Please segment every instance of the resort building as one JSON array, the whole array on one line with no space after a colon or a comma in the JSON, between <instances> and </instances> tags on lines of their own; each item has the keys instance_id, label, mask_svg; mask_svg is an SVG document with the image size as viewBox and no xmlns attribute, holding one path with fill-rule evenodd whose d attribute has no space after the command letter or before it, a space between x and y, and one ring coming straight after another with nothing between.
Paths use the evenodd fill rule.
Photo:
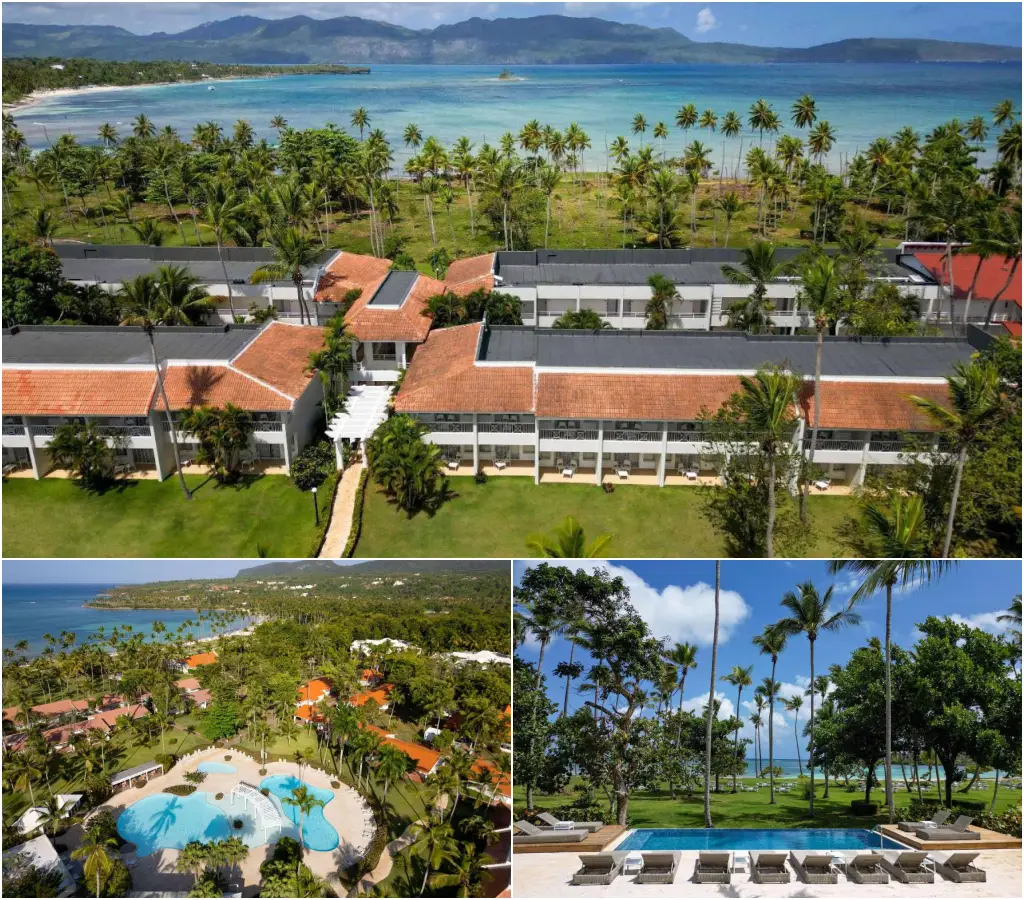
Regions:
<instances>
[{"instance_id":1,"label":"resort building","mask_svg":"<svg viewBox=\"0 0 1024 900\"><path fill-rule=\"evenodd\" d=\"M796 447L809 451L816 341L813 336L753 336L738 332L651 331L607 329L593 332L513 326L488 326L484 322L434 331L414 359L393 404L396 411L417 417L427 429L424 439L443 448L449 469L533 476L535 481L628 482L657 485L714 482L732 450L710 443L701 417L716 412L740 386L739 378L771 363L802 373L806 383L794 411L797 424L791 439ZM992 336L974 327L968 341L945 338L826 338L823 350L821 416L815 461L834 483L859 486L871 467L902 464L907 450L935 444L934 427L909 399L910 394L947 402L946 378L956 362L967 362Z\"/></svg>"},{"instance_id":2,"label":"resort building","mask_svg":"<svg viewBox=\"0 0 1024 900\"><path fill-rule=\"evenodd\" d=\"M384 729L368 723L360 723L359 727L372 732L380 736L384 743L390 744L408 755L413 763L413 769L409 775L410 779L417 782L421 782L435 772L443 756L438 752L419 744L399 739Z\"/></svg>"},{"instance_id":3,"label":"resort building","mask_svg":"<svg viewBox=\"0 0 1024 900\"><path fill-rule=\"evenodd\" d=\"M28 834L45 825L50 820L46 807L29 807L14 823L14 830L21 834ZM83 794L55 794L57 808L61 817L70 816L79 806L83 798Z\"/></svg>"},{"instance_id":4,"label":"resort building","mask_svg":"<svg viewBox=\"0 0 1024 900\"><path fill-rule=\"evenodd\" d=\"M365 706L367 703L374 702L383 711L387 711L390 703L390 695L394 685L384 684L379 687L369 690L359 692L352 696L349 701L350 706L359 707Z\"/></svg>"},{"instance_id":5,"label":"resort building","mask_svg":"<svg viewBox=\"0 0 1024 900\"><path fill-rule=\"evenodd\" d=\"M115 451L117 471L149 471L162 480L175 469L170 430L153 365L149 340L140 328L27 326L2 331L3 428L3 458L5 475L20 467L40 479L54 467L47 448L60 425L94 423L108 436ZM308 370L308 355L323 345L323 329L273 322L264 326L228 325L217 327L160 327L153 336L166 393L175 420L192 407L233 404L251 413L256 426L248 448L251 467L285 471L294 456L313 438L323 399L323 385ZM194 436L176 430L182 466L192 465L199 448Z\"/></svg>"},{"instance_id":6,"label":"resort building","mask_svg":"<svg viewBox=\"0 0 1024 900\"><path fill-rule=\"evenodd\" d=\"M4 873L13 877L22 868L32 867L42 872L55 872L59 877L56 897L69 897L77 891L78 885L60 857L49 837L41 835L28 841L11 847L3 851Z\"/></svg>"},{"instance_id":7,"label":"resort building","mask_svg":"<svg viewBox=\"0 0 1024 900\"><path fill-rule=\"evenodd\" d=\"M180 666L185 671L191 671L202 666L214 664L218 661L218 654L214 651L207 651L194 654L181 661Z\"/></svg>"}]
</instances>

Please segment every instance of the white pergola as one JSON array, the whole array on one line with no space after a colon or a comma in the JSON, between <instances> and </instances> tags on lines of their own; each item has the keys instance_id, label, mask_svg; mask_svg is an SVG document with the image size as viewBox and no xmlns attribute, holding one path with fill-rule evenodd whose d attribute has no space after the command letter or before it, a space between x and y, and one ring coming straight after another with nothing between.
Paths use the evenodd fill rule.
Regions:
<instances>
[{"instance_id":1,"label":"white pergola","mask_svg":"<svg viewBox=\"0 0 1024 900\"><path fill-rule=\"evenodd\" d=\"M342 440L359 441L364 463L366 462L365 449L366 440L387 417L387 407L391 392L391 387L387 386L357 384L351 387L346 397L344 410L333 417L327 429L327 434L334 442L337 466L342 468Z\"/></svg>"},{"instance_id":2,"label":"white pergola","mask_svg":"<svg viewBox=\"0 0 1024 900\"><path fill-rule=\"evenodd\" d=\"M243 802L243 809L246 809L249 803L253 804L257 819L263 830L265 839L270 828L281 829L283 823L275 805L252 784L242 781L232 789L231 796L232 803L239 797Z\"/></svg>"}]
</instances>

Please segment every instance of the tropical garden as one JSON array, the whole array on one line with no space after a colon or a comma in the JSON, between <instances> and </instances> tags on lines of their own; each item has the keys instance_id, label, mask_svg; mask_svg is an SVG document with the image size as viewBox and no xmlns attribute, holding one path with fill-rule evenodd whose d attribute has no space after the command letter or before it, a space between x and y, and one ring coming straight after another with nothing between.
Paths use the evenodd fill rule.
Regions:
<instances>
[{"instance_id":1,"label":"tropical garden","mask_svg":"<svg viewBox=\"0 0 1024 900\"><path fill-rule=\"evenodd\" d=\"M123 896L132 883L118 851L121 844L111 812L93 811L112 796L111 774L155 759L168 770L184 755L206 747L246 753L262 763L286 759L299 767L314 765L360 793L373 809L377 831L364 858L336 876L350 888L375 868L389 842L408 832L410 838L376 891L378 896L445 896L480 885L501 825L501 780L507 784L510 762L506 752L511 684L505 666L457 665L447 654L452 648L508 650L508 572L404 578L407 589L390 601L369 576L322 578L301 602L286 588L297 580L283 575L274 589L254 580L222 608L201 610L172 630L156 620L146 635L125 624L85 642L73 633L42 636L41 652L31 653L26 642L4 651L4 706L16 712L4 719L3 842L5 850L33 835L17 832L12 824L30 805L44 809L38 829L82 861L83 891L100 896ZM177 856L178 871L193 875L192 896L219 896L249 850L237 840L190 844ZM282 838L261 868L262 891L277 896L333 896L332 889L303 864L304 844ZM146 716L117 718L112 734L75 728L76 712L49 717L32 712L32 706L63 699L115 695L144 704ZM208 706L200 710L174 683L182 677L176 663L196 650L195 631L207 627L221 632L242 614L257 624L247 633L221 637L203 648L215 650L216 659L189 672L209 695ZM11 896L48 896L45 874L4 862L4 894ZM411 778L414 760L380 733L434 749L442 759L429 778ZM295 721L298 690L313 677L328 681L332 692L305 722ZM374 700L351 706L346 699L359 693L367 668L392 686L387 710ZM115 595L118 603L145 602L183 585L162 582ZM308 816L319 801L301 786L282 801ZM185 795L202 786L204 772L187 772L183 783L167 789ZM73 813L62 812L57 794L83 793L83 804ZM393 643L362 649L352 641L376 638L388 625ZM58 751L51 741L53 728L71 730L68 746Z\"/></svg>"},{"instance_id":2,"label":"tropical garden","mask_svg":"<svg viewBox=\"0 0 1024 900\"><path fill-rule=\"evenodd\" d=\"M901 647L890 638L891 605L904 587L941 580L950 565L916 561L859 560L833 562L831 573L854 579L858 586L848 600L839 601L833 584L801 582L778 598L777 616L753 638L749 663L724 672L717 668L722 562L708 563L715 604L713 641L708 648L655 637L657 626L638 615L623 579L605 572L541 564L526 570L515 590L514 640L518 649L529 638L537 661L515 656L514 766L516 808L520 818L550 809L559 818L646 827L871 827L943 808L963 811L995 830L1020 836L1021 762L1020 597L999 618L1003 633L996 635L952 618L921 615L913 646ZM815 666L817 638L860 624L860 603L878 593L887 597L885 632L870 637L843 662ZM803 692L786 693L776 678L779 659L799 655L812 673ZM799 773L789 774L778 764L785 727L785 747L797 747ZM568 642L569 658L545 666L545 652L555 638ZM728 696L734 714L722 716L722 701Z\"/></svg>"}]
</instances>

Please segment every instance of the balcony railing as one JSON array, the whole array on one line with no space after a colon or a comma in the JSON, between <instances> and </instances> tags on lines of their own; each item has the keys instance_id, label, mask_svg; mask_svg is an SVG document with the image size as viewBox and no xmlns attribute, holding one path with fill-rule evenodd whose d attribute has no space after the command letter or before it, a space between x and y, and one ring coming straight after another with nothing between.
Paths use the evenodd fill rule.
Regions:
<instances>
[{"instance_id":1,"label":"balcony railing","mask_svg":"<svg viewBox=\"0 0 1024 900\"><path fill-rule=\"evenodd\" d=\"M674 442L689 442L702 443L710 440L710 433L703 431L670 431L668 435L668 440Z\"/></svg>"},{"instance_id":2,"label":"balcony railing","mask_svg":"<svg viewBox=\"0 0 1024 900\"><path fill-rule=\"evenodd\" d=\"M471 433L473 429L472 423L459 423L438 422L434 423L425 423L432 432L439 433Z\"/></svg>"},{"instance_id":3,"label":"balcony railing","mask_svg":"<svg viewBox=\"0 0 1024 900\"><path fill-rule=\"evenodd\" d=\"M284 427L283 423L278 421L261 421L254 423L254 432L282 432Z\"/></svg>"},{"instance_id":4,"label":"balcony railing","mask_svg":"<svg viewBox=\"0 0 1024 900\"><path fill-rule=\"evenodd\" d=\"M26 435L26 428L22 425L3 425L3 436L22 436Z\"/></svg>"},{"instance_id":5,"label":"balcony railing","mask_svg":"<svg viewBox=\"0 0 1024 900\"><path fill-rule=\"evenodd\" d=\"M923 449L903 441L871 441L869 447L870 451L874 452L897 453L910 449Z\"/></svg>"},{"instance_id":6,"label":"balcony railing","mask_svg":"<svg viewBox=\"0 0 1024 900\"><path fill-rule=\"evenodd\" d=\"M864 441L849 440L819 439L816 444L816 450L849 451L863 451ZM804 450L809 451L811 447L811 441L808 439L804 439Z\"/></svg>"},{"instance_id":7,"label":"balcony railing","mask_svg":"<svg viewBox=\"0 0 1024 900\"><path fill-rule=\"evenodd\" d=\"M152 433L149 426L115 426L107 425L105 426L97 426L96 431L101 435L117 437L151 437Z\"/></svg>"},{"instance_id":8,"label":"balcony railing","mask_svg":"<svg viewBox=\"0 0 1024 900\"><path fill-rule=\"evenodd\" d=\"M54 436L60 426L50 425L32 426L32 432L35 436L50 437Z\"/></svg>"},{"instance_id":9,"label":"balcony railing","mask_svg":"<svg viewBox=\"0 0 1024 900\"><path fill-rule=\"evenodd\" d=\"M478 429L480 433L524 434L531 434L535 433L535 425L532 423L480 423Z\"/></svg>"},{"instance_id":10,"label":"balcony railing","mask_svg":"<svg viewBox=\"0 0 1024 900\"><path fill-rule=\"evenodd\" d=\"M542 429L540 433L541 439L564 440L575 440L596 441L598 437L598 432L594 430L560 429Z\"/></svg>"},{"instance_id":11,"label":"balcony railing","mask_svg":"<svg viewBox=\"0 0 1024 900\"><path fill-rule=\"evenodd\" d=\"M660 442L662 438L662 432L621 430L608 431L605 436L606 440L619 441L644 442Z\"/></svg>"}]
</instances>

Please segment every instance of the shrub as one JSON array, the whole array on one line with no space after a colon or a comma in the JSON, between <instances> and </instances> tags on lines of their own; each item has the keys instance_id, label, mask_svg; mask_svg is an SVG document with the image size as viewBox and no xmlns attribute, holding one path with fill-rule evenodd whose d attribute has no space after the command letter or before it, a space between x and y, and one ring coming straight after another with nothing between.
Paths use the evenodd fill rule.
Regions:
<instances>
[{"instance_id":1,"label":"shrub","mask_svg":"<svg viewBox=\"0 0 1024 900\"><path fill-rule=\"evenodd\" d=\"M258 771L261 776L265 776L267 773L267 769L265 768L260 768Z\"/></svg>"},{"instance_id":2,"label":"shrub","mask_svg":"<svg viewBox=\"0 0 1024 900\"><path fill-rule=\"evenodd\" d=\"M172 785L164 789L163 792L181 797L189 796L197 790L196 785L186 784L180 784L176 785Z\"/></svg>"},{"instance_id":3,"label":"shrub","mask_svg":"<svg viewBox=\"0 0 1024 900\"><path fill-rule=\"evenodd\" d=\"M244 824L243 820L239 819L233 819L233 825L234 829L239 830L243 828Z\"/></svg>"},{"instance_id":4,"label":"shrub","mask_svg":"<svg viewBox=\"0 0 1024 900\"><path fill-rule=\"evenodd\" d=\"M231 754L227 754L223 756L225 761L229 761L233 758Z\"/></svg>"},{"instance_id":5,"label":"shrub","mask_svg":"<svg viewBox=\"0 0 1024 900\"><path fill-rule=\"evenodd\" d=\"M602 486L603 491L607 494L610 494L614 492L615 488L614 484L610 483L603 483Z\"/></svg>"},{"instance_id":6,"label":"shrub","mask_svg":"<svg viewBox=\"0 0 1024 900\"><path fill-rule=\"evenodd\" d=\"M164 767L165 773L170 771L177 762L177 757L173 754L168 753L166 754L158 754L154 757L154 761Z\"/></svg>"},{"instance_id":7,"label":"shrub","mask_svg":"<svg viewBox=\"0 0 1024 900\"><path fill-rule=\"evenodd\" d=\"M263 796L268 797L270 793L268 789L264 788L260 788L260 792Z\"/></svg>"},{"instance_id":8,"label":"shrub","mask_svg":"<svg viewBox=\"0 0 1024 900\"><path fill-rule=\"evenodd\" d=\"M573 804L557 807L549 811L558 819L573 821L595 821L605 822L608 810L595 803L590 804L573 802Z\"/></svg>"},{"instance_id":9,"label":"shrub","mask_svg":"<svg viewBox=\"0 0 1024 900\"><path fill-rule=\"evenodd\" d=\"M853 815L876 815L878 810L878 804L874 802L865 801L863 799L851 801L851 810Z\"/></svg>"},{"instance_id":10,"label":"shrub","mask_svg":"<svg viewBox=\"0 0 1024 900\"><path fill-rule=\"evenodd\" d=\"M298 488L303 491L308 491L314 486L319 488L336 468L336 464L334 450L330 442L324 440L309 445L298 454L291 463L290 476Z\"/></svg>"},{"instance_id":11,"label":"shrub","mask_svg":"<svg viewBox=\"0 0 1024 900\"><path fill-rule=\"evenodd\" d=\"M222 800L224 796L223 792L220 792L216 793L215 798L217 801Z\"/></svg>"},{"instance_id":12,"label":"shrub","mask_svg":"<svg viewBox=\"0 0 1024 900\"><path fill-rule=\"evenodd\" d=\"M118 838L118 833L115 819L112 812L108 809L104 809L89 817L85 824L86 831L101 841Z\"/></svg>"},{"instance_id":13,"label":"shrub","mask_svg":"<svg viewBox=\"0 0 1024 900\"><path fill-rule=\"evenodd\" d=\"M322 548L330 524L336 492L340 481L339 473L333 469L319 490L317 502L321 509L320 516L320 524L316 529L307 556L311 558L318 557Z\"/></svg>"},{"instance_id":14,"label":"shrub","mask_svg":"<svg viewBox=\"0 0 1024 900\"><path fill-rule=\"evenodd\" d=\"M122 860L116 858L112 863L111 870L102 881L100 896L113 898L126 897L132 889L132 883L130 871Z\"/></svg>"},{"instance_id":15,"label":"shrub","mask_svg":"<svg viewBox=\"0 0 1024 900\"><path fill-rule=\"evenodd\" d=\"M330 787L334 790L338 790L341 786L340 782L335 780L331 780L330 783Z\"/></svg>"},{"instance_id":16,"label":"shrub","mask_svg":"<svg viewBox=\"0 0 1024 900\"><path fill-rule=\"evenodd\" d=\"M169 744L173 746L177 744L179 740L175 737L171 737L168 741Z\"/></svg>"},{"instance_id":17,"label":"shrub","mask_svg":"<svg viewBox=\"0 0 1024 900\"><path fill-rule=\"evenodd\" d=\"M481 471L476 472L475 479L475 483L479 485L484 485L488 482L488 477L485 472Z\"/></svg>"},{"instance_id":18,"label":"shrub","mask_svg":"<svg viewBox=\"0 0 1024 900\"><path fill-rule=\"evenodd\" d=\"M366 488L369 474L366 468L361 473L356 493L351 527L349 536L342 554L342 558L352 558L360 536Z\"/></svg>"},{"instance_id":19,"label":"shrub","mask_svg":"<svg viewBox=\"0 0 1024 900\"><path fill-rule=\"evenodd\" d=\"M975 819L976 824L981 827L1018 838L1022 838L1022 817L1021 806L1010 809L1000 814L983 814Z\"/></svg>"},{"instance_id":20,"label":"shrub","mask_svg":"<svg viewBox=\"0 0 1024 900\"><path fill-rule=\"evenodd\" d=\"M392 271L416 271L416 262L411 255L404 251L399 251L393 258Z\"/></svg>"},{"instance_id":21,"label":"shrub","mask_svg":"<svg viewBox=\"0 0 1024 900\"><path fill-rule=\"evenodd\" d=\"M961 799L954 799L952 804L954 808L968 812L979 812L983 811L988 807L988 803L981 801Z\"/></svg>"}]
</instances>

